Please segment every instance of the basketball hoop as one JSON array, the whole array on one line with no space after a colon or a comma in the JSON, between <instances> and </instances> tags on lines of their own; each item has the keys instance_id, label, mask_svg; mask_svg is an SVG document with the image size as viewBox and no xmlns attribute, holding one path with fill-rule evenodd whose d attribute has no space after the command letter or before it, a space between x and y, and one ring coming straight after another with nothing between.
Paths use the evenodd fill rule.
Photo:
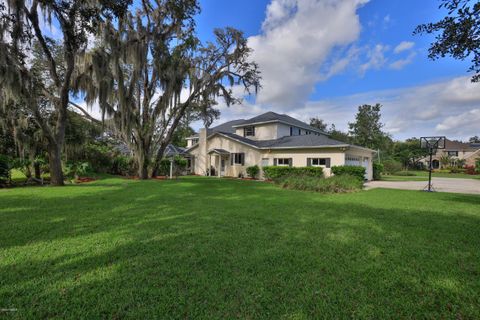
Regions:
<instances>
[{"instance_id":1,"label":"basketball hoop","mask_svg":"<svg viewBox=\"0 0 480 320\"><path fill-rule=\"evenodd\" d=\"M428 149L429 153L429 180L428 184L424 189L424 191L432 192L434 191L433 186L431 181L431 177L433 168L432 160L433 156L437 151L439 149L445 149L445 145L446 137L444 136L436 136L432 137L421 137L420 140L420 144L421 148L426 149Z\"/></svg>"}]
</instances>

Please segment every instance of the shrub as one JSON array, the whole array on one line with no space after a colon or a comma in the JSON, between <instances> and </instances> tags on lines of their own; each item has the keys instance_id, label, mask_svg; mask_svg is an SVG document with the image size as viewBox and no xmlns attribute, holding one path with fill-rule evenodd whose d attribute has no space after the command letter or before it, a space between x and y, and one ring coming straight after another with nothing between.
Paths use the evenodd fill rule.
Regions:
<instances>
[{"instance_id":1,"label":"shrub","mask_svg":"<svg viewBox=\"0 0 480 320\"><path fill-rule=\"evenodd\" d=\"M465 169L457 167L451 167L450 169L449 167L449 172L452 173L465 173Z\"/></svg>"},{"instance_id":2,"label":"shrub","mask_svg":"<svg viewBox=\"0 0 480 320\"><path fill-rule=\"evenodd\" d=\"M173 173L174 176L177 176L181 174L185 169L188 163L187 160L180 156L176 156L174 160ZM170 159L162 159L160 162L159 170L159 174L163 176L169 176L170 174Z\"/></svg>"},{"instance_id":3,"label":"shrub","mask_svg":"<svg viewBox=\"0 0 480 320\"><path fill-rule=\"evenodd\" d=\"M248 176L254 179L256 178L260 170L258 166L256 165L252 166L250 166L246 168L246 173L247 171Z\"/></svg>"},{"instance_id":4,"label":"shrub","mask_svg":"<svg viewBox=\"0 0 480 320\"><path fill-rule=\"evenodd\" d=\"M113 158L112 163L112 167L109 173L126 176L132 175L136 170L133 168L135 168L135 164L133 160L133 158L121 155L118 155Z\"/></svg>"},{"instance_id":5,"label":"shrub","mask_svg":"<svg viewBox=\"0 0 480 320\"><path fill-rule=\"evenodd\" d=\"M96 172L103 173L113 173L112 170L114 158L114 151L109 146L99 143L91 143L85 146L85 156L84 160L89 163L92 170Z\"/></svg>"},{"instance_id":6,"label":"shrub","mask_svg":"<svg viewBox=\"0 0 480 320\"><path fill-rule=\"evenodd\" d=\"M283 177L292 175L297 176L323 177L323 167L298 167L276 166L266 166L262 168L266 179L275 180Z\"/></svg>"},{"instance_id":7,"label":"shrub","mask_svg":"<svg viewBox=\"0 0 480 320\"><path fill-rule=\"evenodd\" d=\"M399 176L415 176L417 175L413 172L407 171L397 171L399 172L395 172L394 175Z\"/></svg>"},{"instance_id":8,"label":"shrub","mask_svg":"<svg viewBox=\"0 0 480 320\"><path fill-rule=\"evenodd\" d=\"M347 175L353 176L358 178L359 180L363 181L365 178L366 169L364 167L360 166L355 166L345 165L343 166L333 166L332 169L333 174L338 176Z\"/></svg>"},{"instance_id":9,"label":"shrub","mask_svg":"<svg viewBox=\"0 0 480 320\"><path fill-rule=\"evenodd\" d=\"M349 175L339 175L328 178L308 177L303 176L303 177L291 175L278 180L276 183L283 187L281 188L308 191L312 191L324 193L343 193L361 190L363 186L363 182L358 179L358 177Z\"/></svg>"},{"instance_id":10,"label":"shrub","mask_svg":"<svg viewBox=\"0 0 480 320\"><path fill-rule=\"evenodd\" d=\"M180 156L176 156L174 159L174 175L177 176L181 175L186 168L188 164L188 161L184 158Z\"/></svg>"},{"instance_id":11,"label":"shrub","mask_svg":"<svg viewBox=\"0 0 480 320\"><path fill-rule=\"evenodd\" d=\"M393 160L384 160L382 163L384 167L384 171L383 172L388 174L392 174L394 173L402 170L402 165L399 161Z\"/></svg>"},{"instance_id":12,"label":"shrub","mask_svg":"<svg viewBox=\"0 0 480 320\"><path fill-rule=\"evenodd\" d=\"M81 176L84 176L91 172L91 167L88 162L67 162L67 163L64 168L64 174L68 177L77 179Z\"/></svg>"},{"instance_id":13,"label":"shrub","mask_svg":"<svg viewBox=\"0 0 480 320\"><path fill-rule=\"evenodd\" d=\"M476 171L476 168L472 165L466 165L465 168L465 173L470 175L474 175L480 172L478 171ZM478 170L478 167L477 169Z\"/></svg>"},{"instance_id":14,"label":"shrub","mask_svg":"<svg viewBox=\"0 0 480 320\"><path fill-rule=\"evenodd\" d=\"M384 167L382 163L374 162L373 165L373 179L376 180L380 180L381 178L381 174L383 173Z\"/></svg>"},{"instance_id":15,"label":"shrub","mask_svg":"<svg viewBox=\"0 0 480 320\"><path fill-rule=\"evenodd\" d=\"M477 158L475 164L475 169L476 173L480 174L480 158Z\"/></svg>"},{"instance_id":16,"label":"shrub","mask_svg":"<svg viewBox=\"0 0 480 320\"><path fill-rule=\"evenodd\" d=\"M10 179L11 164L11 160L6 156L4 155L0 155L0 184L3 184L9 181Z\"/></svg>"}]
</instances>

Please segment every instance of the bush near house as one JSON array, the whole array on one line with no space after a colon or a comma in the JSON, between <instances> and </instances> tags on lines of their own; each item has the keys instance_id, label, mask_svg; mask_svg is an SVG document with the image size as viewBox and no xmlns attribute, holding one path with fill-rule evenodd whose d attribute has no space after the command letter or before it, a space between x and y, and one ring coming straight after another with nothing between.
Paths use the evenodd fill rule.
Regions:
<instances>
[{"instance_id":1,"label":"bush near house","mask_svg":"<svg viewBox=\"0 0 480 320\"><path fill-rule=\"evenodd\" d=\"M332 169L333 174L337 176L348 175L356 177L362 182L365 178L366 169L364 167L360 166L355 166L345 165L343 166L333 166Z\"/></svg>"},{"instance_id":2,"label":"bush near house","mask_svg":"<svg viewBox=\"0 0 480 320\"><path fill-rule=\"evenodd\" d=\"M475 169L476 173L480 174L480 158L477 158L475 164Z\"/></svg>"},{"instance_id":3,"label":"bush near house","mask_svg":"<svg viewBox=\"0 0 480 320\"><path fill-rule=\"evenodd\" d=\"M373 180L380 180L381 178L381 174L383 173L384 169L384 168L383 164L378 162L374 162L373 165Z\"/></svg>"},{"instance_id":4,"label":"bush near house","mask_svg":"<svg viewBox=\"0 0 480 320\"><path fill-rule=\"evenodd\" d=\"M306 191L311 191L323 193L346 193L361 190L363 186L363 182L361 181L356 176L346 175L339 175L324 179L319 179L315 177L290 175L278 180L277 184L286 189L290 189Z\"/></svg>"},{"instance_id":5,"label":"bush near house","mask_svg":"<svg viewBox=\"0 0 480 320\"><path fill-rule=\"evenodd\" d=\"M173 168L173 175L175 176L179 176L185 169L187 165L187 160L180 156L176 156L174 159ZM169 176L170 174L170 159L162 159L160 162L159 174L162 176Z\"/></svg>"},{"instance_id":6,"label":"bush near house","mask_svg":"<svg viewBox=\"0 0 480 320\"><path fill-rule=\"evenodd\" d=\"M247 175L250 177L254 179L256 178L260 170L258 166L256 165L252 166L250 166L246 168Z\"/></svg>"},{"instance_id":7,"label":"bush near house","mask_svg":"<svg viewBox=\"0 0 480 320\"><path fill-rule=\"evenodd\" d=\"M306 176L319 178L323 177L323 167L297 167L275 166L266 166L262 168L266 179L274 180L277 179L288 176Z\"/></svg>"},{"instance_id":8,"label":"bush near house","mask_svg":"<svg viewBox=\"0 0 480 320\"><path fill-rule=\"evenodd\" d=\"M394 174L394 173L402 170L403 168L402 163L398 161L394 160L384 160L382 163L384 167L384 171L382 172L389 174Z\"/></svg>"}]
</instances>

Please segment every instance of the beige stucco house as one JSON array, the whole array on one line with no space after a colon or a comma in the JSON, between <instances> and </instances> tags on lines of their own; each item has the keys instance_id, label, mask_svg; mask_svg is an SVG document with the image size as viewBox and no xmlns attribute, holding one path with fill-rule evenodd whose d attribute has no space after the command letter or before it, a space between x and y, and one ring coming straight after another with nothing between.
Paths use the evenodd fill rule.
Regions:
<instances>
[{"instance_id":1,"label":"beige stucco house","mask_svg":"<svg viewBox=\"0 0 480 320\"><path fill-rule=\"evenodd\" d=\"M448 155L451 159L451 164L449 165L453 165L459 160L463 160L465 165L474 166L477 158L480 158L480 144L476 143L467 143L445 139L445 149L438 149L436 153L432 156L432 169L438 169L441 167L441 163L440 159L444 156ZM429 157L425 157L419 161L426 167L429 168Z\"/></svg>"},{"instance_id":2,"label":"beige stucco house","mask_svg":"<svg viewBox=\"0 0 480 320\"><path fill-rule=\"evenodd\" d=\"M366 179L372 180L372 161L375 151L370 149L346 143L331 139L328 134L303 122L286 115L269 112L247 120L234 120L210 129L201 129L197 135L187 138L187 148L186 152L189 158L189 170L193 173L200 175L231 176L231 177L246 176L246 168L257 164L260 168L271 165L300 167L311 166L318 166L323 167L326 176L331 176L331 166L344 165L357 165L366 167Z\"/></svg>"}]
</instances>

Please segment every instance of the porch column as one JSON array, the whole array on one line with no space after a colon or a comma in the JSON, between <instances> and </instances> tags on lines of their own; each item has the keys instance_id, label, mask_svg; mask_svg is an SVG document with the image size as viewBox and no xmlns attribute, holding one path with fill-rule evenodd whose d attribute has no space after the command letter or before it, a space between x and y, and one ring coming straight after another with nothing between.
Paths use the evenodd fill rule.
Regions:
<instances>
[{"instance_id":1,"label":"porch column","mask_svg":"<svg viewBox=\"0 0 480 320\"><path fill-rule=\"evenodd\" d=\"M218 163L217 167L218 167L217 171L217 175L220 179L221 175L221 162L222 156L220 155L217 156Z\"/></svg>"}]
</instances>

